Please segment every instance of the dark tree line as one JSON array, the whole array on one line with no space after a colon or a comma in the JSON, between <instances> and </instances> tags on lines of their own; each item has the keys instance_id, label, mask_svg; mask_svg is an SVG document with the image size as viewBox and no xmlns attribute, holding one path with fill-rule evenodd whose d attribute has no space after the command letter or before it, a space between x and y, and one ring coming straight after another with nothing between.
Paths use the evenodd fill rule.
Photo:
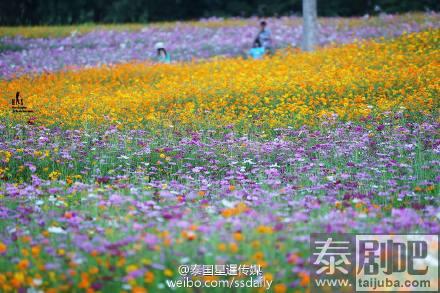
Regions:
<instances>
[{"instance_id":1,"label":"dark tree line","mask_svg":"<svg viewBox=\"0 0 440 293\"><path fill-rule=\"evenodd\" d=\"M269 16L301 14L302 8L302 0L0 0L0 25L70 24L90 22L99 23L142 22L196 19L203 17L218 16ZM380 6L380 11L391 13L432 10L439 11L440 7L440 1L436 0L318 0L318 15L323 16L353 16L378 13Z\"/></svg>"}]
</instances>

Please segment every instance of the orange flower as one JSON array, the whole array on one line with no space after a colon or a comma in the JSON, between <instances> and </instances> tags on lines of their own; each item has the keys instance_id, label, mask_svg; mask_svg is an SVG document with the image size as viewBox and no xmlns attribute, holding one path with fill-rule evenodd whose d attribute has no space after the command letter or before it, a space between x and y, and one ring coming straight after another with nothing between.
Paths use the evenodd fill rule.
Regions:
<instances>
[{"instance_id":1,"label":"orange flower","mask_svg":"<svg viewBox=\"0 0 440 293\"><path fill-rule=\"evenodd\" d=\"M192 231L188 231L186 235L187 240L191 241L196 239L197 237L196 233L195 233Z\"/></svg>"},{"instance_id":2,"label":"orange flower","mask_svg":"<svg viewBox=\"0 0 440 293\"><path fill-rule=\"evenodd\" d=\"M132 289L132 293L146 293L148 292L145 288L141 287L135 287Z\"/></svg>"},{"instance_id":3,"label":"orange flower","mask_svg":"<svg viewBox=\"0 0 440 293\"><path fill-rule=\"evenodd\" d=\"M235 232L233 235L233 236L236 241L241 241L245 238L244 237L241 232Z\"/></svg>"},{"instance_id":4,"label":"orange flower","mask_svg":"<svg viewBox=\"0 0 440 293\"><path fill-rule=\"evenodd\" d=\"M17 272L16 274L15 272L11 281L11 285L15 288L19 288L23 286L25 281L25 275L21 272Z\"/></svg>"},{"instance_id":5,"label":"orange flower","mask_svg":"<svg viewBox=\"0 0 440 293\"><path fill-rule=\"evenodd\" d=\"M309 286L310 278L308 274L304 272L301 272L298 274L300 278L300 286L305 287Z\"/></svg>"},{"instance_id":6,"label":"orange flower","mask_svg":"<svg viewBox=\"0 0 440 293\"><path fill-rule=\"evenodd\" d=\"M39 255L41 251L41 247L37 245L31 247L31 252L34 257L38 256Z\"/></svg>"},{"instance_id":7,"label":"orange flower","mask_svg":"<svg viewBox=\"0 0 440 293\"><path fill-rule=\"evenodd\" d=\"M78 287L82 289L85 289L89 288L90 284L88 274L86 273L81 273L81 280L79 284L78 283Z\"/></svg>"},{"instance_id":8,"label":"orange flower","mask_svg":"<svg viewBox=\"0 0 440 293\"><path fill-rule=\"evenodd\" d=\"M256 252L253 257L255 260L263 260L264 258L264 253L260 251L258 252Z\"/></svg>"},{"instance_id":9,"label":"orange flower","mask_svg":"<svg viewBox=\"0 0 440 293\"><path fill-rule=\"evenodd\" d=\"M23 259L22 261L21 259L17 265L17 268L21 270L24 270L28 268L29 266L29 261L27 259Z\"/></svg>"},{"instance_id":10,"label":"orange flower","mask_svg":"<svg viewBox=\"0 0 440 293\"><path fill-rule=\"evenodd\" d=\"M212 276L206 275L208 276L203 276L203 280L206 281L212 281L217 280L220 278L217 276Z\"/></svg>"},{"instance_id":11,"label":"orange flower","mask_svg":"<svg viewBox=\"0 0 440 293\"><path fill-rule=\"evenodd\" d=\"M237 253L238 251L238 245L235 243L233 242L229 244L229 249L230 249L232 253Z\"/></svg>"},{"instance_id":12,"label":"orange flower","mask_svg":"<svg viewBox=\"0 0 440 293\"><path fill-rule=\"evenodd\" d=\"M196 233L190 230L191 231L187 231L185 230L181 232L182 237L186 239L187 240L191 241L196 239L197 237Z\"/></svg>"},{"instance_id":13,"label":"orange flower","mask_svg":"<svg viewBox=\"0 0 440 293\"><path fill-rule=\"evenodd\" d=\"M92 266L89 270L89 273L93 275L93 274L97 274L99 271L99 270L95 265L93 268Z\"/></svg>"},{"instance_id":14,"label":"orange flower","mask_svg":"<svg viewBox=\"0 0 440 293\"><path fill-rule=\"evenodd\" d=\"M2 254L6 252L7 251L7 247L4 243L0 241L0 254Z\"/></svg>"},{"instance_id":15,"label":"orange flower","mask_svg":"<svg viewBox=\"0 0 440 293\"><path fill-rule=\"evenodd\" d=\"M280 284L282 283L275 285L274 288L274 292L277 293L283 293L287 292L287 286L284 284Z\"/></svg>"},{"instance_id":16,"label":"orange flower","mask_svg":"<svg viewBox=\"0 0 440 293\"><path fill-rule=\"evenodd\" d=\"M221 243L219 244L218 245L218 250L222 251L222 252L226 251L227 248L226 245L227 244Z\"/></svg>"},{"instance_id":17,"label":"orange flower","mask_svg":"<svg viewBox=\"0 0 440 293\"><path fill-rule=\"evenodd\" d=\"M144 279L145 283L152 283L154 280L154 274L152 272L148 271L147 271L144 276Z\"/></svg>"},{"instance_id":18,"label":"orange flower","mask_svg":"<svg viewBox=\"0 0 440 293\"><path fill-rule=\"evenodd\" d=\"M233 214L234 210L232 209L223 209L221 213L223 217L227 218L233 216Z\"/></svg>"},{"instance_id":19,"label":"orange flower","mask_svg":"<svg viewBox=\"0 0 440 293\"><path fill-rule=\"evenodd\" d=\"M235 216L247 211L249 209L245 203L241 202L230 208L224 209L221 213L223 217L228 217Z\"/></svg>"},{"instance_id":20,"label":"orange flower","mask_svg":"<svg viewBox=\"0 0 440 293\"><path fill-rule=\"evenodd\" d=\"M29 243L30 242L32 238L31 237L26 235L27 236L24 236L21 238L24 243Z\"/></svg>"}]
</instances>

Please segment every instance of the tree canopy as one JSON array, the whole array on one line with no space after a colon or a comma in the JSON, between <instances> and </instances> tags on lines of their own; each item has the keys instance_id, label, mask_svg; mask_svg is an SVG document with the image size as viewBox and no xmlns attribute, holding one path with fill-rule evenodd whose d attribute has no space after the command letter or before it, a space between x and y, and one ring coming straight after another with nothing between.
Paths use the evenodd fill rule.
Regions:
<instances>
[{"instance_id":1,"label":"tree canopy","mask_svg":"<svg viewBox=\"0 0 440 293\"><path fill-rule=\"evenodd\" d=\"M184 20L215 16L271 16L296 14L300 15L302 10L302 0L171 0L93 0L18 0L14 1L0 1L0 25L69 24L74 24L90 22L99 23L113 23L146 22L172 20ZM318 0L318 16L355 16L367 14L373 14L381 12L394 13L419 10L423 11L428 9L438 11L440 7L439 0L335 0L330 1L324 0Z\"/></svg>"}]
</instances>

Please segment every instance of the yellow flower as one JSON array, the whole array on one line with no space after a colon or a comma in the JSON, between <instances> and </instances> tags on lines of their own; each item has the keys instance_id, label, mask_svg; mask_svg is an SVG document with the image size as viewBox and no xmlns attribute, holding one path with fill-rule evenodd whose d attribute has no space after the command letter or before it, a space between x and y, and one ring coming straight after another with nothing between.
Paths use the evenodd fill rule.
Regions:
<instances>
[{"instance_id":1,"label":"yellow flower","mask_svg":"<svg viewBox=\"0 0 440 293\"><path fill-rule=\"evenodd\" d=\"M273 275L270 273L264 273L264 279L268 281L273 281Z\"/></svg>"},{"instance_id":2,"label":"yellow flower","mask_svg":"<svg viewBox=\"0 0 440 293\"><path fill-rule=\"evenodd\" d=\"M126 270L127 272L128 273L138 270L138 267L135 265L131 265L127 266Z\"/></svg>"},{"instance_id":3,"label":"yellow flower","mask_svg":"<svg viewBox=\"0 0 440 293\"><path fill-rule=\"evenodd\" d=\"M226 244L222 243L219 243L217 247L219 251L223 251L222 252L226 251L227 247Z\"/></svg>"},{"instance_id":4,"label":"yellow flower","mask_svg":"<svg viewBox=\"0 0 440 293\"><path fill-rule=\"evenodd\" d=\"M57 171L54 171L52 172L48 175L49 179L53 180L57 180L61 174L61 173Z\"/></svg>"},{"instance_id":5,"label":"yellow flower","mask_svg":"<svg viewBox=\"0 0 440 293\"><path fill-rule=\"evenodd\" d=\"M16 272L16 274L15 272L11 281L11 285L15 288L19 288L23 286L25 281L25 276L23 272Z\"/></svg>"},{"instance_id":6,"label":"yellow flower","mask_svg":"<svg viewBox=\"0 0 440 293\"><path fill-rule=\"evenodd\" d=\"M257 232L263 234L269 234L273 233L273 228L269 226L261 225L257 227Z\"/></svg>"},{"instance_id":7,"label":"yellow flower","mask_svg":"<svg viewBox=\"0 0 440 293\"><path fill-rule=\"evenodd\" d=\"M29 104L39 109L38 121L43 125L62 125L66 127L79 127L82 120L94 125L116 124L118 129L147 125L150 129L192 126L222 127L235 124L247 128L251 127L270 128L287 126L314 125L323 121L329 122L334 115L344 119L356 120L371 115L397 110L423 115L436 112L438 65L432 61L433 47L425 44L433 44L439 38L440 30L430 30L417 33L407 34L395 39L384 41L370 40L362 43L323 48L311 53L302 53L295 50L286 50L269 58L257 61L234 58L186 64L162 65L135 62L107 67L98 67L51 73L39 76L25 75L16 79L0 79L0 88L5 89L5 96L14 96L13 89L19 88L27 93ZM10 108L1 104L0 116L18 122L20 117L11 113ZM7 151L0 151L0 161L8 162L12 155ZM57 154L58 150L44 151L45 156ZM34 152L36 158L44 157L41 150ZM159 153L161 159L169 160L165 153ZM241 74L230 75L231 70ZM93 103L98 96L100 103ZM235 186L231 184L230 189L234 190ZM402 55L407 62L402 62Z\"/></svg>"},{"instance_id":8,"label":"yellow flower","mask_svg":"<svg viewBox=\"0 0 440 293\"><path fill-rule=\"evenodd\" d=\"M343 207L342 202L338 201L335 202L335 206L337 209L341 209Z\"/></svg>"}]
</instances>

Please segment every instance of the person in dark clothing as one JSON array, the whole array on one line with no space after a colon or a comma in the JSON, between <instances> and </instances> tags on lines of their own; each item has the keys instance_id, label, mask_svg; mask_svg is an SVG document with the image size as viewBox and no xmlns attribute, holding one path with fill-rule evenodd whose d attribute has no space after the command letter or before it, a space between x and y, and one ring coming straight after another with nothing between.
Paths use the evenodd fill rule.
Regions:
<instances>
[{"instance_id":1,"label":"person in dark clothing","mask_svg":"<svg viewBox=\"0 0 440 293\"><path fill-rule=\"evenodd\" d=\"M265 49L266 52L271 52L272 50L272 40L271 31L267 28L267 24L266 21L261 21L260 24L260 30L257 36L254 41L254 46L255 48L258 44Z\"/></svg>"}]
</instances>

